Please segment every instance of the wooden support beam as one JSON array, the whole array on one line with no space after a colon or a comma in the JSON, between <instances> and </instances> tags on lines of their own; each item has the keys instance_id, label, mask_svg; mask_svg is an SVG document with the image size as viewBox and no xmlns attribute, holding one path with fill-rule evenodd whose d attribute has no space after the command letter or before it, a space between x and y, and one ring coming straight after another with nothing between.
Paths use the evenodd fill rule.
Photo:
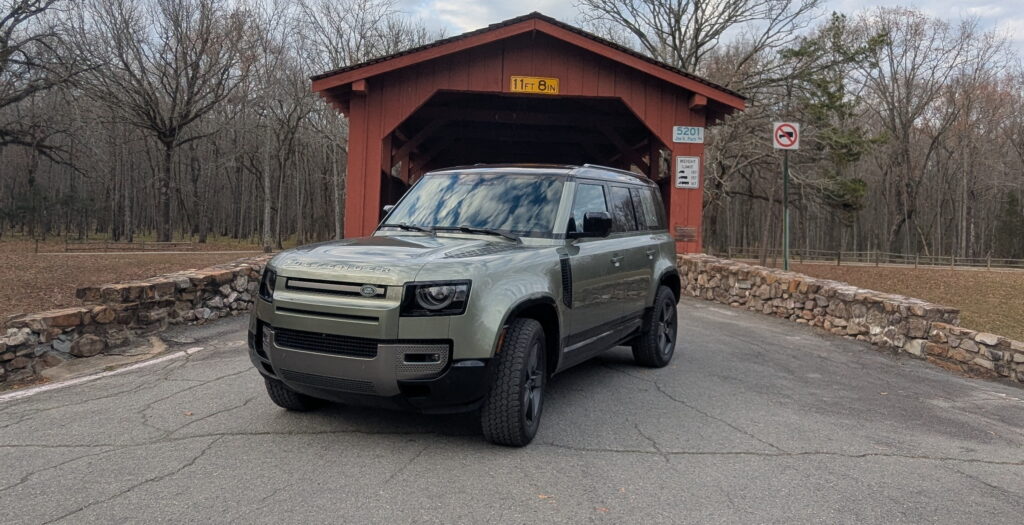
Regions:
<instances>
[{"instance_id":1,"label":"wooden support beam","mask_svg":"<svg viewBox=\"0 0 1024 525\"><path fill-rule=\"evenodd\" d=\"M643 173L650 173L650 167L636 151L632 148L611 128L607 126L598 126L598 128L620 151L624 159L633 165L637 166Z\"/></svg>"},{"instance_id":2,"label":"wooden support beam","mask_svg":"<svg viewBox=\"0 0 1024 525\"><path fill-rule=\"evenodd\" d=\"M436 157L437 154L449 147L454 138L450 135L444 135L421 154L417 156L418 165L425 166Z\"/></svg>"},{"instance_id":3,"label":"wooden support beam","mask_svg":"<svg viewBox=\"0 0 1024 525\"><path fill-rule=\"evenodd\" d=\"M700 94L695 93L690 96L689 105L689 109L701 109L706 107L708 101L707 96Z\"/></svg>"},{"instance_id":4,"label":"wooden support beam","mask_svg":"<svg viewBox=\"0 0 1024 525\"><path fill-rule=\"evenodd\" d=\"M467 108L427 107L419 110L415 113L416 117L432 120L437 119L449 119L467 122L476 122L496 124L514 124L544 126L568 126L591 127L602 125L617 127L638 127L644 125L640 120L630 115L614 115L610 114L573 112L559 113Z\"/></svg>"},{"instance_id":5,"label":"wooden support beam","mask_svg":"<svg viewBox=\"0 0 1024 525\"><path fill-rule=\"evenodd\" d=\"M360 79L355 81L351 84L353 93L365 94L368 88L367 81L366 79Z\"/></svg>"},{"instance_id":6,"label":"wooden support beam","mask_svg":"<svg viewBox=\"0 0 1024 525\"><path fill-rule=\"evenodd\" d=\"M392 156L401 158L406 156L417 148L421 143L432 135L434 131L447 124L450 121L438 119L431 122L421 130L408 141L403 144Z\"/></svg>"}]
</instances>

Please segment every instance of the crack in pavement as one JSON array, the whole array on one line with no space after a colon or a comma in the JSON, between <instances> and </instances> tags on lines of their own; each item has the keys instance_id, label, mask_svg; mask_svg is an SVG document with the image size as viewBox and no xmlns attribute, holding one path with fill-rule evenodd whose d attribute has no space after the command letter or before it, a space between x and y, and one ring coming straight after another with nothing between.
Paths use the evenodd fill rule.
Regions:
<instances>
[{"instance_id":1,"label":"crack in pavement","mask_svg":"<svg viewBox=\"0 0 1024 525\"><path fill-rule=\"evenodd\" d=\"M717 421L742 434L760 443L780 452L785 452L785 450L748 432L725 420L696 407L685 401L674 396L666 391L657 381L650 379L634 375L625 371L609 365L606 363L600 363L605 367L609 369L625 375L634 379L652 384L663 396L696 412L710 419Z\"/></svg>"},{"instance_id":2,"label":"crack in pavement","mask_svg":"<svg viewBox=\"0 0 1024 525\"><path fill-rule=\"evenodd\" d=\"M633 454L680 456L709 456L742 457L740 456L771 458L826 457L849 459L886 458L942 462L967 463L990 465L1017 466L1024 466L1024 461L1005 461L964 458L886 453L868 453L854 454L824 451L787 452L721 451L697 451L665 450L661 452L639 449L626 449L583 447L553 442L540 442L538 445L583 452Z\"/></svg>"},{"instance_id":3,"label":"crack in pavement","mask_svg":"<svg viewBox=\"0 0 1024 525\"><path fill-rule=\"evenodd\" d=\"M653 448L662 456L666 463L670 463L669 456L665 455L663 451L655 439L646 434L640 427L638 423L634 421L633 425L639 435L649 442L650 442Z\"/></svg>"},{"instance_id":4,"label":"crack in pavement","mask_svg":"<svg viewBox=\"0 0 1024 525\"><path fill-rule=\"evenodd\" d=\"M392 436L404 436L408 437L434 435L445 437L457 437L478 436L478 433L442 433L434 430L414 431L373 431L357 429L337 429L335 430L286 431L251 431L215 432L175 437L169 437L171 433L153 440L130 443L98 443L83 445L56 445L18 444L0 445L0 449L9 448L72 448L89 448L110 447L122 449L133 448L213 437L255 437L278 436L318 436L341 435Z\"/></svg>"},{"instance_id":5,"label":"crack in pavement","mask_svg":"<svg viewBox=\"0 0 1024 525\"><path fill-rule=\"evenodd\" d=\"M41 473L57 469L80 460L89 458L113 452L117 452L117 449L109 447L101 447L107 449L102 451L75 457L47 467L29 472L22 476L18 482L0 488L0 493L6 492L26 483L34 476ZM92 448L102 448L100 447L89 447ZM71 447L61 447L64 448L73 448Z\"/></svg>"},{"instance_id":6,"label":"crack in pavement","mask_svg":"<svg viewBox=\"0 0 1024 525\"><path fill-rule=\"evenodd\" d=\"M212 440L196 455L191 459L176 469L164 474L148 478L106 498L91 502L77 509L55 518L48 521L43 525L48 525L57 522L93 507L111 501L144 485L161 481L177 474L192 466L210 450L218 442L223 438L219 437Z\"/></svg>"},{"instance_id":7,"label":"crack in pavement","mask_svg":"<svg viewBox=\"0 0 1024 525\"><path fill-rule=\"evenodd\" d=\"M226 408L220 409L202 417L190 421L174 429L169 431L169 435L173 435L183 430L188 427L196 424L200 422L219 415L239 409L243 408L247 406L258 399L262 399L263 395L257 395L249 398L239 405L234 405Z\"/></svg>"},{"instance_id":8,"label":"crack in pavement","mask_svg":"<svg viewBox=\"0 0 1024 525\"><path fill-rule=\"evenodd\" d=\"M382 484L383 486L387 486L391 481L403 472L425 452L430 445L428 444L422 447L418 452L407 461L403 464L385 480Z\"/></svg>"},{"instance_id":9,"label":"crack in pavement","mask_svg":"<svg viewBox=\"0 0 1024 525\"><path fill-rule=\"evenodd\" d=\"M961 470L954 465L946 465L947 468L956 472L986 487L1009 497L1013 500L1019 502L1024 501L1024 497L1020 494L1007 489L998 485L993 484L982 479L974 475Z\"/></svg>"}]
</instances>

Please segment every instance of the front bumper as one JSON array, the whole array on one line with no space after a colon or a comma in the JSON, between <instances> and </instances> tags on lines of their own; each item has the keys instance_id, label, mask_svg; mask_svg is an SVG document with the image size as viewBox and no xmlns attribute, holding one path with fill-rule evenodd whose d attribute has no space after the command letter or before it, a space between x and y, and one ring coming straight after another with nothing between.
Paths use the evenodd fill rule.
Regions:
<instances>
[{"instance_id":1,"label":"front bumper","mask_svg":"<svg viewBox=\"0 0 1024 525\"><path fill-rule=\"evenodd\" d=\"M490 360L482 359L455 360L452 356L452 342L443 340L359 340L357 346L350 340L309 341L307 336L334 337L325 334L299 333L307 339L297 339L293 330L275 328L263 323L256 323L254 331L249 331L249 352L252 362L263 375L280 380L295 391L315 397L345 403L417 410L427 412L456 412L475 409L486 396L491 380ZM347 354L337 353L339 346L345 346Z\"/></svg>"}]
</instances>

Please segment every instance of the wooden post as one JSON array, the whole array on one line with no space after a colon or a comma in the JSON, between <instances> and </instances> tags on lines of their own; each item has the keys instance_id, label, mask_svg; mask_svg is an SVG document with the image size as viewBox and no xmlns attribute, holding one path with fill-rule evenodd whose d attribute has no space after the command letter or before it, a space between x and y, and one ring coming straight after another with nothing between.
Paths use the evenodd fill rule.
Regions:
<instances>
[{"instance_id":1,"label":"wooden post","mask_svg":"<svg viewBox=\"0 0 1024 525\"><path fill-rule=\"evenodd\" d=\"M987 269L991 270L991 254L988 254L986 258L986 265Z\"/></svg>"},{"instance_id":2,"label":"wooden post","mask_svg":"<svg viewBox=\"0 0 1024 525\"><path fill-rule=\"evenodd\" d=\"M879 265L879 256L880 252L876 249L874 252L874 254L875 266L878 267Z\"/></svg>"},{"instance_id":3,"label":"wooden post","mask_svg":"<svg viewBox=\"0 0 1024 525\"><path fill-rule=\"evenodd\" d=\"M955 255L951 255L951 262L950 267L951 269L955 269Z\"/></svg>"},{"instance_id":4,"label":"wooden post","mask_svg":"<svg viewBox=\"0 0 1024 525\"><path fill-rule=\"evenodd\" d=\"M38 254L39 252L39 239L37 238L34 239L35 243L35 253Z\"/></svg>"},{"instance_id":5,"label":"wooden post","mask_svg":"<svg viewBox=\"0 0 1024 525\"><path fill-rule=\"evenodd\" d=\"M841 250L837 250L836 255L836 264L837 266L841 266Z\"/></svg>"},{"instance_id":6,"label":"wooden post","mask_svg":"<svg viewBox=\"0 0 1024 525\"><path fill-rule=\"evenodd\" d=\"M920 256L918 252L916 255L915 253L914 269L918 268L919 264L919 258Z\"/></svg>"}]
</instances>

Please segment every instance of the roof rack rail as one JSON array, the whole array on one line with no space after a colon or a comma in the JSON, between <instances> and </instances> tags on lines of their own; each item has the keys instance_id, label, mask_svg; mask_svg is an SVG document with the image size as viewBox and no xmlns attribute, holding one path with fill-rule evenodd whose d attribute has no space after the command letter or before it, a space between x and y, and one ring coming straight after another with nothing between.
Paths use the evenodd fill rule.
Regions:
<instances>
[{"instance_id":1,"label":"roof rack rail","mask_svg":"<svg viewBox=\"0 0 1024 525\"><path fill-rule=\"evenodd\" d=\"M628 170L624 170L616 168L595 164L586 163L580 167L587 168L598 169L610 171L617 173L634 177L639 179L646 180L650 180L650 178L645 175L636 173Z\"/></svg>"}]
</instances>

